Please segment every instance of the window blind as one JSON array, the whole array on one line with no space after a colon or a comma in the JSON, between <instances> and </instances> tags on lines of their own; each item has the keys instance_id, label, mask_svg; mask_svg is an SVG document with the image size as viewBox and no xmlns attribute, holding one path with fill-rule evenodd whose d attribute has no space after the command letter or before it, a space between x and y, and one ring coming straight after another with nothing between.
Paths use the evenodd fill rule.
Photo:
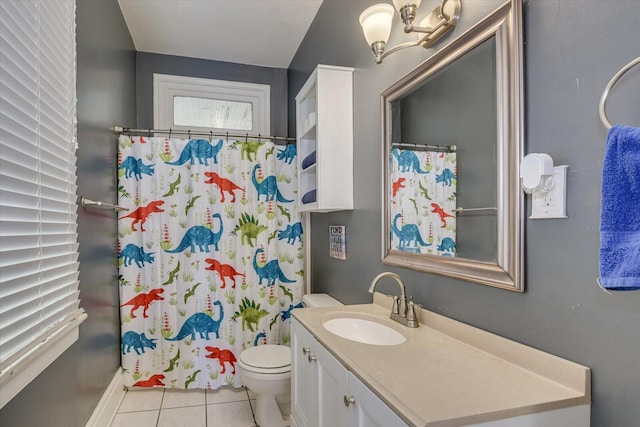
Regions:
<instances>
[{"instance_id":1,"label":"window blind","mask_svg":"<svg viewBox=\"0 0 640 427\"><path fill-rule=\"evenodd\" d=\"M0 232L0 369L0 408L78 338L78 324L87 316L79 306L76 183L76 103L75 0L24 1L2 0L0 4Z\"/></svg>"}]
</instances>

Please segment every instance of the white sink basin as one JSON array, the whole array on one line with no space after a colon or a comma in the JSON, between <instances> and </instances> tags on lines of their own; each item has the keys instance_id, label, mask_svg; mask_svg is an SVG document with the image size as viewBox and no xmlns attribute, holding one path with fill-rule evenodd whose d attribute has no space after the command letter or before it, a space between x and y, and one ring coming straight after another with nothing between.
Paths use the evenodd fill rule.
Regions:
<instances>
[{"instance_id":1,"label":"white sink basin","mask_svg":"<svg viewBox=\"0 0 640 427\"><path fill-rule=\"evenodd\" d=\"M323 327L330 332L343 338L356 342L374 345L388 346L401 344L407 340L402 334L391 328L382 324L376 322L358 318L343 317L329 320L323 323Z\"/></svg>"}]
</instances>

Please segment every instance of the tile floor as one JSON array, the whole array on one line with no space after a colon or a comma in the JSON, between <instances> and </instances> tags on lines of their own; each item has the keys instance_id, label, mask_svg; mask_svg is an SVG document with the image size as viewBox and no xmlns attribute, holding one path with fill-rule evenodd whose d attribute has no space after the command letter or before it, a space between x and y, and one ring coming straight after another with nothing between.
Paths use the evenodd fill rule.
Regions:
<instances>
[{"instance_id":1,"label":"tile floor","mask_svg":"<svg viewBox=\"0 0 640 427\"><path fill-rule=\"evenodd\" d=\"M256 426L252 410L255 405L255 395L245 389L225 388L215 390L179 390L171 389L131 390L127 391L110 427L251 427Z\"/></svg>"}]
</instances>

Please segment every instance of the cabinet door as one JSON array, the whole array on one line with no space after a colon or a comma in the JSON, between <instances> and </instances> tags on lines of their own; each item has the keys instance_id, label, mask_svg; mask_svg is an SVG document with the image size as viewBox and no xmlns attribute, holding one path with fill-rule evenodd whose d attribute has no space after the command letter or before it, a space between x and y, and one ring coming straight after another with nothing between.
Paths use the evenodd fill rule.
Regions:
<instances>
[{"instance_id":1,"label":"cabinet door","mask_svg":"<svg viewBox=\"0 0 640 427\"><path fill-rule=\"evenodd\" d=\"M349 371L348 378L349 397L353 397L353 402L349 407L349 427L394 427L407 426L407 424L394 412L377 396L357 378Z\"/></svg>"},{"instance_id":2,"label":"cabinet door","mask_svg":"<svg viewBox=\"0 0 640 427\"><path fill-rule=\"evenodd\" d=\"M292 387L291 396L291 410L292 424L301 427L318 427L317 405L318 399L317 371L316 362L312 359L315 354L315 347L319 346L309 332L293 318L291 324L292 339L291 343L292 355L292 368L291 383Z\"/></svg>"},{"instance_id":3,"label":"cabinet door","mask_svg":"<svg viewBox=\"0 0 640 427\"><path fill-rule=\"evenodd\" d=\"M348 393L348 372L342 364L323 347L318 344L317 355L318 383L318 415L319 425L323 427L348 427L348 408L345 404L344 398Z\"/></svg>"}]
</instances>

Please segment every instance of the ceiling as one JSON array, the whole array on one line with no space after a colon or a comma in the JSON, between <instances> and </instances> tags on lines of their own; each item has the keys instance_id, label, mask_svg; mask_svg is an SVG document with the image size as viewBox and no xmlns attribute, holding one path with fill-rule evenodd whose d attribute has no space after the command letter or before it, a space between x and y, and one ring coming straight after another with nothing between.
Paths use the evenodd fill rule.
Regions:
<instances>
[{"instance_id":1,"label":"ceiling","mask_svg":"<svg viewBox=\"0 0 640 427\"><path fill-rule=\"evenodd\" d=\"M122 12L137 51L165 54L280 68L288 68L323 0L118 0Z\"/></svg>"}]
</instances>

